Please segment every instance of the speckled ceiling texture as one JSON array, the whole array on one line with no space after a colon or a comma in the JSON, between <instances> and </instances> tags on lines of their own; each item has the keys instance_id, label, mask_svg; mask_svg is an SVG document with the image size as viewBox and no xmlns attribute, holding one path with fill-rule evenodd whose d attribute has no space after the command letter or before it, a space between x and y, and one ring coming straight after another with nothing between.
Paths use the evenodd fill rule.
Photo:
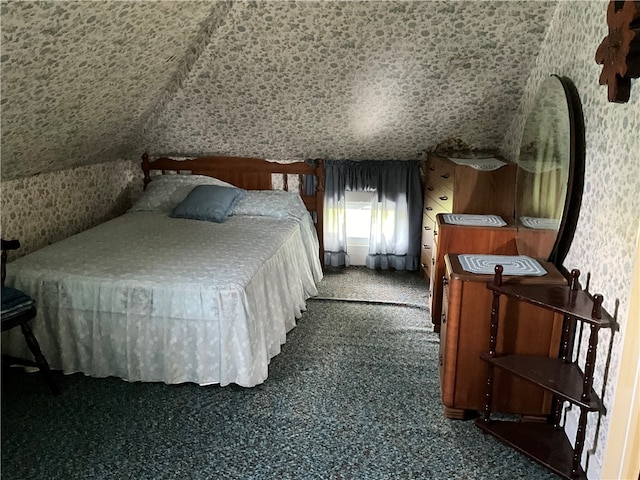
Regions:
<instances>
[{"instance_id":1,"label":"speckled ceiling texture","mask_svg":"<svg viewBox=\"0 0 640 480\"><path fill-rule=\"evenodd\" d=\"M27 2L1 2L0 23L2 37L0 63L2 75L1 96L2 180L6 180L119 158L127 150L131 133L140 129L143 121L160 101L188 57L189 49L200 33L200 26L215 9L225 6L204 2L142 2L99 1L95 2Z\"/></svg>"},{"instance_id":2,"label":"speckled ceiling texture","mask_svg":"<svg viewBox=\"0 0 640 480\"><path fill-rule=\"evenodd\" d=\"M459 138L474 148L497 148L518 106L527 78L557 2L528 1L326 2L277 2L4 2L2 8L2 180L128 156L135 157L146 149L153 153L252 155L283 161L311 157L361 159L417 159L421 151L450 138Z\"/></svg>"}]
</instances>

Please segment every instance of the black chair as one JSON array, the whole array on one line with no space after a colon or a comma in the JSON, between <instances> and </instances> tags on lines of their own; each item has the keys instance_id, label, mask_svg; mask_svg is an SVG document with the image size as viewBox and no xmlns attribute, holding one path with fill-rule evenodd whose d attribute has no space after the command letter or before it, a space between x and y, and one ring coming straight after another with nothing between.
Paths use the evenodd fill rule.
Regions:
<instances>
[{"instance_id":1,"label":"black chair","mask_svg":"<svg viewBox=\"0 0 640 480\"><path fill-rule=\"evenodd\" d=\"M1 332L20 326L28 347L34 356L34 360L23 359L3 354L2 363L6 366L14 364L37 367L52 391L56 394L60 393L60 388L53 378L52 372L28 323L37 313L35 301L23 292L19 290L5 286L7 251L19 248L20 244L18 240L7 241L2 238L1 243L1 305Z\"/></svg>"}]
</instances>

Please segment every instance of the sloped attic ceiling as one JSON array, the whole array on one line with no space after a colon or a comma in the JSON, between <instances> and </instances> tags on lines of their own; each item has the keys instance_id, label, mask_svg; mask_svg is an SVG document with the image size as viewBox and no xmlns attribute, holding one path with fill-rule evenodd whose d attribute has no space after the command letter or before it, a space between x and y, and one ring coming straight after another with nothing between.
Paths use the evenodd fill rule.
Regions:
<instances>
[{"instance_id":1,"label":"sloped attic ceiling","mask_svg":"<svg viewBox=\"0 0 640 480\"><path fill-rule=\"evenodd\" d=\"M3 2L1 15L2 39L2 180L7 180L80 165L149 153L194 155L210 153L264 157L279 160L310 158L349 159L416 159L422 151L450 138L459 138L473 148L496 148L516 111L524 86L555 8L556 1L447 1L201 2Z\"/></svg>"}]
</instances>

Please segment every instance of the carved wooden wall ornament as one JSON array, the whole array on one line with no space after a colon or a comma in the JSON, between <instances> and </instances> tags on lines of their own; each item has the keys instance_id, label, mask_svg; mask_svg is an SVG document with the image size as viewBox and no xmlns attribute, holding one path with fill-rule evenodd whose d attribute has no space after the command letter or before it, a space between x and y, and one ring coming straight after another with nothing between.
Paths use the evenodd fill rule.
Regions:
<instances>
[{"instance_id":1,"label":"carved wooden wall ornament","mask_svg":"<svg viewBox=\"0 0 640 480\"><path fill-rule=\"evenodd\" d=\"M608 84L608 98L609 102L623 103L628 101L630 96L631 78L640 78L640 1L617 1L611 0L608 6L607 12L608 36L603 39L596 52L595 61L603 66L599 80L600 85Z\"/></svg>"}]
</instances>

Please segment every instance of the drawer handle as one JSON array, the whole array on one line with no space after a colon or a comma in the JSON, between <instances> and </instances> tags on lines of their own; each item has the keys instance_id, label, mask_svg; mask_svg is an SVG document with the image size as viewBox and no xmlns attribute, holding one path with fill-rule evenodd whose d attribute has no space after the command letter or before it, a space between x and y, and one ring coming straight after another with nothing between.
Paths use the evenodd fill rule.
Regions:
<instances>
[{"instance_id":1,"label":"drawer handle","mask_svg":"<svg viewBox=\"0 0 640 480\"><path fill-rule=\"evenodd\" d=\"M424 226L424 230L428 231L431 230L431 227L427 226Z\"/></svg>"},{"instance_id":2,"label":"drawer handle","mask_svg":"<svg viewBox=\"0 0 640 480\"><path fill-rule=\"evenodd\" d=\"M425 245L424 243L423 248L428 250L429 248L430 250L431 246L426 244Z\"/></svg>"},{"instance_id":3,"label":"drawer handle","mask_svg":"<svg viewBox=\"0 0 640 480\"><path fill-rule=\"evenodd\" d=\"M443 366L443 357L441 353L439 356L439 365L442 366Z\"/></svg>"},{"instance_id":4,"label":"drawer handle","mask_svg":"<svg viewBox=\"0 0 640 480\"><path fill-rule=\"evenodd\" d=\"M426 188L428 189L427 190L431 192L435 191L434 190L434 187L430 186Z\"/></svg>"},{"instance_id":5,"label":"drawer handle","mask_svg":"<svg viewBox=\"0 0 640 480\"><path fill-rule=\"evenodd\" d=\"M431 206L427 207L424 209L427 211L432 211L433 209L433 207L429 207Z\"/></svg>"},{"instance_id":6,"label":"drawer handle","mask_svg":"<svg viewBox=\"0 0 640 480\"><path fill-rule=\"evenodd\" d=\"M449 174L448 173L446 174L441 175L441 178L446 179L450 178L449 177Z\"/></svg>"},{"instance_id":7,"label":"drawer handle","mask_svg":"<svg viewBox=\"0 0 640 480\"><path fill-rule=\"evenodd\" d=\"M433 258L431 259L432 265L435 265L435 258Z\"/></svg>"},{"instance_id":8,"label":"drawer handle","mask_svg":"<svg viewBox=\"0 0 640 480\"><path fill-rule=\"evenodd\" d=\"M427 268L427 264L423 263L421 263L421 267L423 268Z\"/></svg>"},{"instance_id":9,"label":"drawer handle","mask_svg":"<svg viewBox=\"0 0 640 480\"><path fill-rule=\"evenodd\" d=\"M438 232L436 231L434 231L433 236L437 236L438 234Z\"/></svg>"},{"instance_id":10,"label":"drawer handle","mask_svg":"<svg viewBox=\"0 0 640 480\"><path fill-rule=\"evenodd\" d=\"M449 200L448 199L448 197L446 196L440 196L439 199L443 201Z\"/></svg>"},{"instance_id":11,"label":"drawer handle","mask_svg":"<svg viewBox=\"0 0 640 480\"><path fill-rule=\"evenodd\" d=\"M441 324L445 324L446 322L447 317L445 313L442 313L441 316Z\"/></svg>"},{"instance_id":12,"label":"drawer handle","mask_svg":"<svg viewBox=\"0 0 640 480\"><path fill-rule=\"evenodd\" d=\"M435 167L434 166L430 166L429 169L431 171L435 171Z\"/></svg>"}]
</instances>

